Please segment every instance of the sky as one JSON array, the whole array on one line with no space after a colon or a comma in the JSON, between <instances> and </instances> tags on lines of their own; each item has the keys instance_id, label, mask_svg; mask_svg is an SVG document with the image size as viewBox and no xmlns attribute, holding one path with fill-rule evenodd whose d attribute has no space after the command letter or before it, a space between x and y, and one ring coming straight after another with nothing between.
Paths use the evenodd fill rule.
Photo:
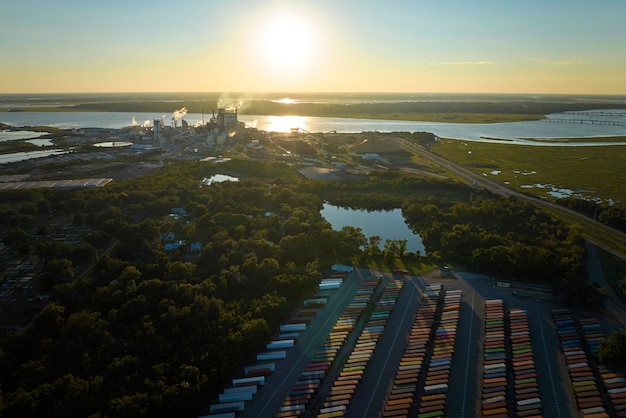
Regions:
<instances>
[{"instance_id":1,"label":"sky","mask_svg":"<svg viewBox=\"0 0 626 418\"><path fill-rule=\"evenodd\" d=\"M626 94L626 0L471 0L187 0L179 1L147 0L4 0L0 15L0 93L117 92L405 92L573 94Z\"/></svg>"}]
</instances>

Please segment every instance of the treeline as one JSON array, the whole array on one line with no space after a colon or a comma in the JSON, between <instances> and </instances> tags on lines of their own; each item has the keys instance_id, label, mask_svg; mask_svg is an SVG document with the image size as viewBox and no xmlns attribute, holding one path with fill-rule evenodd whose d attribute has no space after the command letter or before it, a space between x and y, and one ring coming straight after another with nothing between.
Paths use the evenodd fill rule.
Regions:
<instances>
[{"instance_id":1,"label":"treeline","mask_svg":"<svg viewBox=\"0 0 626 418\"><path fill-rule=\"evenodd\" d=\"M526 101L515 100L507 101L502 100L474 101L399 101L364 103L307 103L289 104L273 102L268 100L246 100L240 110L240 114L259 115L294 115L328 117L360 117L371 118L381 114L470 113L501 114L522 114L543 115L551 113L567 111L578 111L594 109L605 109L608 105L603 102L596 103L590 102ZM170 113L175 110L171 102L146 100L138 101L130 101L90 103L79 104L70 107L74 110L85 111L146 112ZM218 109L218 100L182 100L174 104L177 109L184 107L191 113L201 113L210 114L213 109ZM626 108L624 104L612 103L611 108Z\"/></svg>"},{"instance_id":2,"label":"treeline","mask_svg":"<svg viewBox=\"0 0 626 418\"><path fill-rule=\"evenodd\" d=\"M571 197L557 199L557 203L568 208L576 211L611 227L626 233L626 208L621 203L599 203L587 200L579 199Z\"/></svg>"},{"instance_id":3,"label":"treeline","mask_svg":"<svg viewBox=\"0 0 626 418\"><path fill-rule=\"evenodd\" d=\"M476 199L468 203L458 202L445 208L433 205L409 204L402 208L409 225L420 231L425 247L434 250L441 259L457 262L487 273L511 277L528 278L552 282L560 280L577 280L584 277L584 251L583 238L578 229L570 227L530 203L513 197L508 198Z\"/></svg>"},{"instance_id":4,"label":"treeline","mask_svg":"<svg viewBox=\"0 0 626 418\"><path fill-rule=\"evenodd\" d=\"M419 231L426 249L434 257L445 262L461 264L471 269L499 277L533 280L552 284L555 297L571 304L601 309L606 296L585 281L586 277L584 241L580 226L566 224L528 202L513 197L501 198L484 198L473 196L468 203L460 202L445 206L432 204L408 203L403 206L403 213L408 223L415 231Z\"/></svg>"},{"instance_id":5,"label":"treeline","mask_svg":"<svg viewBox=\"0 0 626 418\"><path fill-rule=\"evenodd\" d=\"M30 250L41 260L40 284L51 288L51 301L35 318L25 332L4 337L0 357L3 416L81 417L194 416L202 403L216 395L222 386L258 345L264 344L278 325L306 295L312 293L321 276L316 259L330 256L347 257L359 250L348 232L334 231L321 216L322 198L297 189L303 181L287 166L235 162L219 168L240 174L241 181L202 186L201 179L215 172L194 163L172 164L156 175L97 190L8 193L2 209L11 221L19 220ZM78 220L74 227L88 227L81 243L56 245L50 239L37 246L38 231L58 217ZM79 276L76 263L96 257L91 251L79 252L77 248L90 244L98 256L89 274ZM188 245L166 253L161 237L170 232ZM167 217L173 207L184 208L188 215L177 221ZM188 243L202 242L201 251L190 254ZM4 222L3 229L13 237L16 224ZM244 178L254 172L256 179Z\"/></svg>"},{"instance_id":6,"label":"treeline","mask_svg":"<svg viewBox=\"0 0 626 418\"><path fill-rule=\"evenodd\" d=\"M309 182L303 185L304 189L320 196L325 200L332 201L335 205L353 209L382 210L389 210L401 207L407 199L417 200L422 203L444 204L461 200L466 200L472 192L467 186L454 180L403 174L396 171L381 170L371 172L365 182Z\"/></svg>"}]
</instances>

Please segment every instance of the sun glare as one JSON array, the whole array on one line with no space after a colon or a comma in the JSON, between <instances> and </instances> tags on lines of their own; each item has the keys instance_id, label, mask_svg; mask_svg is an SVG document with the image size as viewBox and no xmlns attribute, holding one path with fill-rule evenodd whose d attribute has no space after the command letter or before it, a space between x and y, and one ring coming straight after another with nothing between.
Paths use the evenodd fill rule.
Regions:
<instances>
[{"instance_id":1,"label":"sun glare","mask_svg":"<svg viewBox=\"0 0 626 418\"><path fill-rule=\"evenodd\" d=\"M285 97L277 100L273 100L272 102L282 104L287 104L289 105L297 103L293 99Z\"/></svg>"},{"instance_id":2,"label":"sun glare","mask_svg":"<svg viewBox=\"0 0 626 418\"><path fill-rule=\"evenodd\" d=\"M293 129L302 129L307 130L308 126L307 122L308 118L303 116L267 116L269 124L265 129L268 131L283 132L289 132Z\"/></svg>"},{"instance_id":3,"label":"sun glare","mask_svg":"<svg viewBox=\"0 0 626 418\"><path fill-rule=\"evenodd\" d=\"M291 16L282 16L274 19L269 22L265 30L263 40L265 57L272 66L278 69L300 69L307 65L311 57L313 46L313 35L309 26L301 19Z\"/></svg>"}]
</instances>

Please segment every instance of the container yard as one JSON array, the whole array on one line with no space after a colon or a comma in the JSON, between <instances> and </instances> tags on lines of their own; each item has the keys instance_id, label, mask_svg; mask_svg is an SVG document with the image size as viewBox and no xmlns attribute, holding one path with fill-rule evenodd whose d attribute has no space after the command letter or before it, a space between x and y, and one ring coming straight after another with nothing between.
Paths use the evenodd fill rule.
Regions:
<instances>
[{"instance_id":1,"label":"container yard","mask_svg":"<svg viewBox=\"0 0 626 418\"><path fill-rule=\"evenodd\" d=\"M326 403L319 406L321 400L320 385L325 379L328 373L363 313L371 302L374 295L382 280L379 276L364 281L359 288L351 301L337 320L333 328L317 351L297 382L284 400L282 405L274 416L281 417L301 416L306 410L319 409L319 416L334 416L338 414L344 414L351 398L359 378L361 377L365 368L362 361L356 361L348 366L339 376L342 380L340 384L330 390L327 395L329 399ZM315 377L315 382L310 383L303 394L301 386L303 382L309 381L311 377ZM299 406L297 410L284 409L294 404Z\"/></svg>"},{"instance_id":2,"label":"container yard","mask_svg":"<svg viewBox=\"0 0 626 418\"><path fill-rule=\"evenodd\" d=\"M603 337L601 326L595 318L578 319L569 309L558 309L551 311L561 345L561 351L567 366L571 387L576 403L577 408L581 417L617 417L626 416L626 409L623 403L611 396L611 387L607 387L606 379L617 384L614 389L626 389L625 381L622 377L612 381L611 377L620 375L611 373L606 367L599 364L597 357L599 342ZM608 379L602 378L604 374Z\"/></svg>"},{"instance_id":3,"label":"container yard","mask_svg":"<svg viewBox=\"0 0 626 418\"><path fill-rule=\"evenodd\" d=\"M318 294L306 300L259 353L261 360L242 368L242 376L234 379L215 402L216 407L202 416L263 417L410 417L476 416L493 417L626 417L626 380L620 372L598 363L598 346L614 325L605 318L578 314L545 301L515 297L509 289L493 286L490 279L429 281L421 278L399 277L393 274L362 274L358 271L342 273L340 289L318 289Z\"/></svg>"}]
</instances>

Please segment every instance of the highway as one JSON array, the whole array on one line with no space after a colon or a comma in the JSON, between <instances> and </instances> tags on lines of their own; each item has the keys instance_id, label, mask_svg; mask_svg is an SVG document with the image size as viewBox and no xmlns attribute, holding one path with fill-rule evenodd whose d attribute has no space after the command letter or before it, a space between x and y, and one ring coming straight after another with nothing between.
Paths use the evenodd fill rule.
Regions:
<instances>
[{"instance_id":1,"label":"highway","mask_svg":"<svg viewBox=\"0 0 626 418\"><path fill-rule=\"evenodd\" d=\"M477 187L485 188L495 194L503 196L514 196L521 199L525 199L538 206L566 214L577 219L581 224L586 226L587 230L587 235L601 236L608 242L599 242L588 237L593 243L621 258L626 260L626 255L619 252L616 248L626 248L626 234L620 231L599 222L596 222L577 212L551 202L518 192L489 178L476 173L464 167L442 157L421 146L412 143L406 139L394 138L397 143L407 151L418 155L438 165L473 185ZM593 233L598 230L598 234Z\"/></svg>"},{"instance_id":2,"label":"highway","mask_svg":"<svg viewBox=\"0 0 626 418\"><path fill-rule=\"evenodd\" d=\"M575 218L592 233L597 230L604 237L612 242L598 242L587 236L585 245L588 253L587 261L589 280L598 282L607 292L610 298L606 303L606 312L621 323L622 327L626 328L626 306L615 293L603 274L595 246L599 247L626 261L626 255L619 252L614 248L626 248L626 234L602 223L596 222L577 212L554 203L518 192L486 177L473 172L422 147L414 144L407 140L398 138L393 139L406 150L423 157L462 178L475 186L483 187L495 194L503 196L514 196L521 199L525 199L540 207L564 213Z\"/></svg>"},{"instance_id":3,"label":"highway","mask_svg":"<svg viewBox=\"0 0 626 418\"><path fill-rule=\"evenodd\" d=\"M596 247L589 241L585 241L585 246L587 251L588 257L587 263L588 277L591 282L596 282L608 292L609 299L605 301L605 312L614 319L620 323L622 327L626 329L626 308L618 296L613 290L606 279L598 256Z\"/></svg>"}]
</instances>

